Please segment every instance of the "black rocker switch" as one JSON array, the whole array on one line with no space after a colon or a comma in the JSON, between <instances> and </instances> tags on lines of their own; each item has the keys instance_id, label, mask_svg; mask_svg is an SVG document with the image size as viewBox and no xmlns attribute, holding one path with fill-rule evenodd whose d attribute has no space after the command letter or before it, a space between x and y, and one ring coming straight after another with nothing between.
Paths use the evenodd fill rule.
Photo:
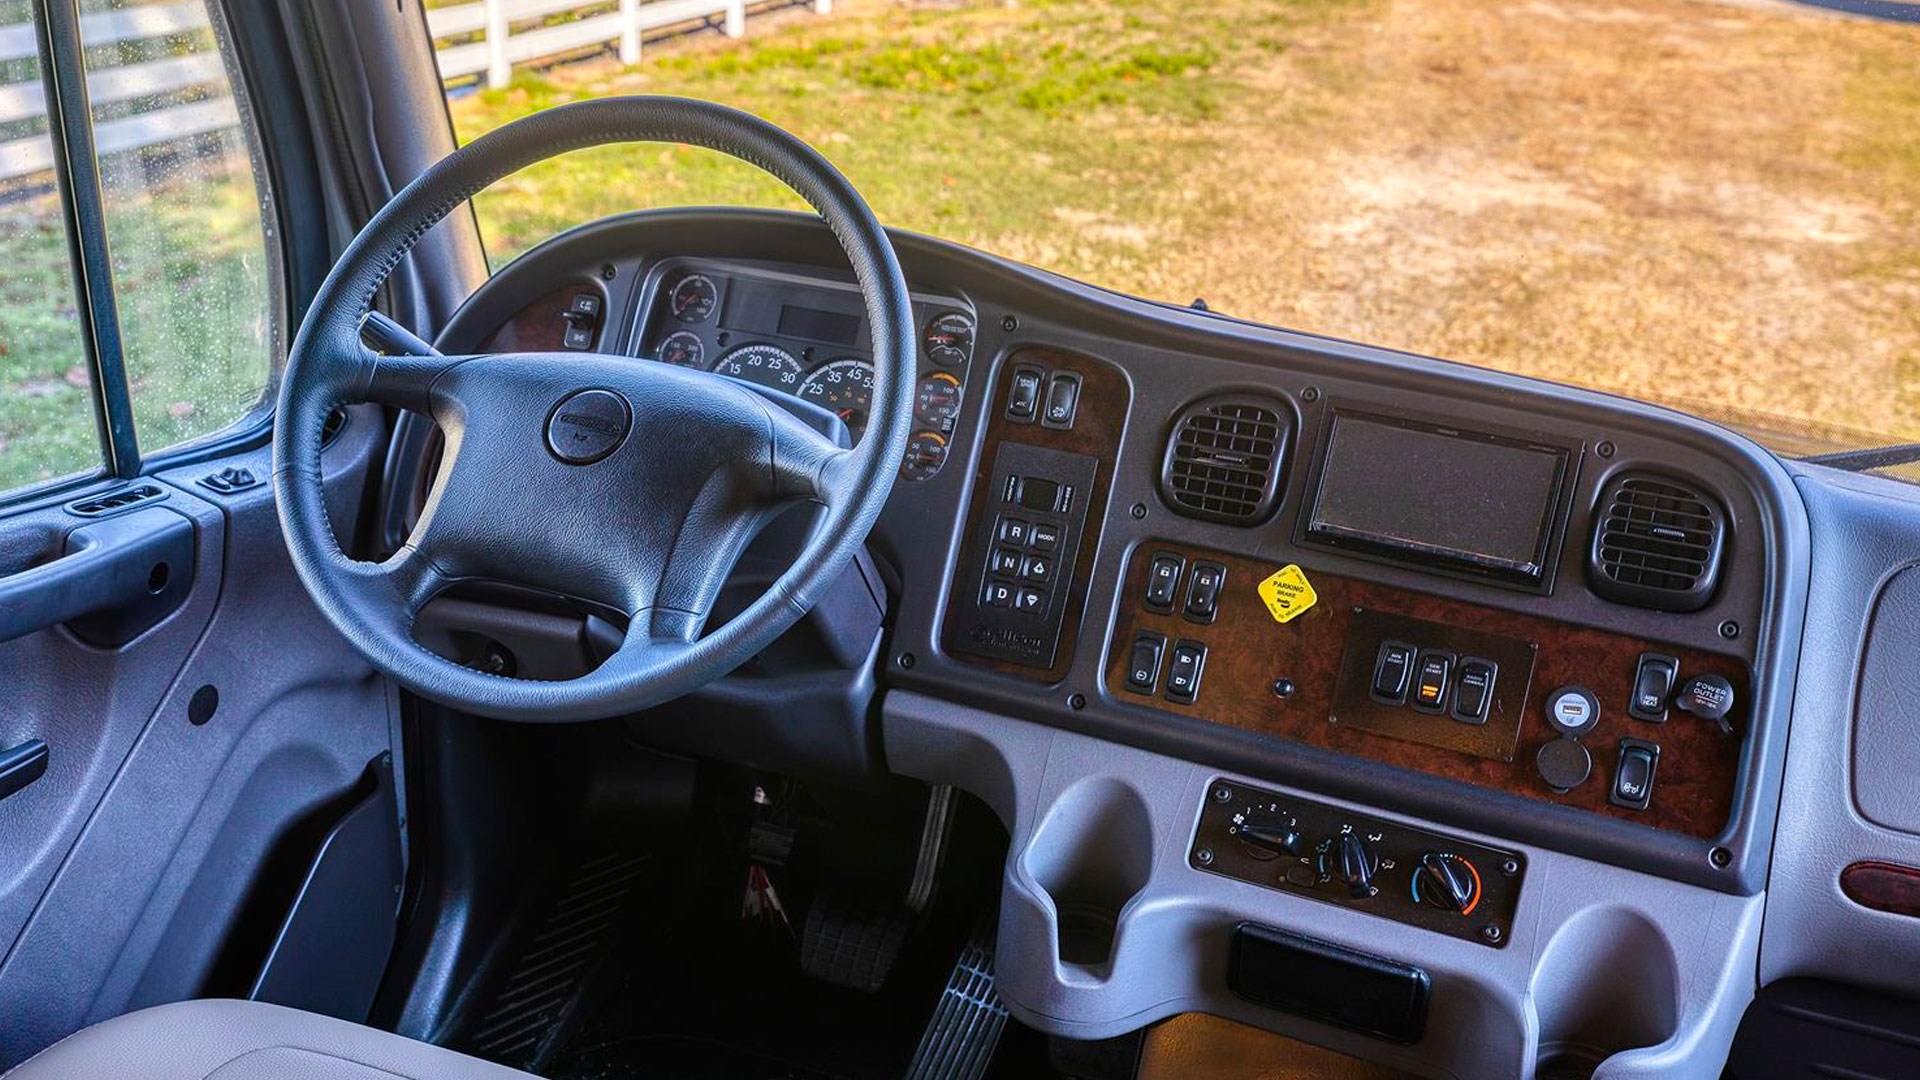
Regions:
<instances>
[{"instance_id":1,"label":"black rocker switch","mask_svg":"<svg viewBox=\"0 0 1920 1080\"><path fill-rule=\"evenodd\" d=\"M1453 657L1446 652L1428 651L1420 654L1415 672L1413 695L1413 704L1418 709L1437 712L1443 709L1453 670Z\"/></svg>"},{"instance_id":2,"label":"black rocker switch","mask_svg":"<svg viewBox=\"0 0 1920 1080\"><path fill-rule=\"evenodd\" d=\"M1198 642L1183 640L1174 645L1168 669L1165 695L1168 700L1178 703L1192 704L1198 696L1206 655L1206 647Z\"/></svg>"},{"instance_id":3,"label":"black rocker switch","mask_svg":"<svg viewBox=\"0 0 1920 1080\"><path fill-rule=\"evenodd\" d=\"M1052 429L1070 429L1073 425L1078 403L1081 381L1079 375L1069 372L1055 372L1049 377L1041 421L1043 426Z\"/></svg>"},{"instance_id":4,"label":"black rocker switch","mask_svg":"<svg viewBox=\"0 0 1920 1080\"><path fill-rule=\"evenodd\" d=\"M1405 703L1414 665L1416 650L1413 645L1388 640L1381 645L1376 659L1370 696L1383 703L1399 705Z\"/></svg>"},{"instance_id":5,"label":"black rocker switch","mask_svg":"<svg viewBox=\"0 0 1920 1080\"><path fill-rule=\"evenodd\" d=\"M1196 562L1191 570L1183 612L1185 619L1201 623L1211 623L1217 614L1218 600L1226 573L1226 568L1218 563Z\"/></svg>"},{"instance_id":6,"label":"black rocker switch","mask_svg":"<svg viewBox=\"0 0 1920 1080\"><path fill-rule=\"evenodd\" d=\"M1030 368L1021 368L1014 371L1005 410L1008 418L1020 422L1030 422L1037 417L1043 376L1041 370Z\"/></svg>"},{"instance_id":7,"label":"black rocker switch","mask_svg":"<svg viewBox=\"0 0 1920 1080\"><path fill-rule=\"evenodd\" d=\"M1186 562L1181 555L1163 552L1154 554L1149 566L1145 597L1145 604L1148 609L1163 613L1170 613L1174 606L1180 579Z\"/></svg>"},{"instance_id":8,"label":"black rocker switch","mask_svg":"<svg viewBox=\"0 0 1920 1080\"><path fill-rule=\"evenodd\" d=\"M1659 755L1659 745L1635 739L1622 739L1620 746L1620 753L1610 797L1612 803L1632 809L1643 810L1648 807Z\"/></svg>"},{"instance_id":9,"label":"black rocker switch","mask_svg":"<svg viewBox=\"0 0 1920 1080\"><path fill-rule=\"evenodd\" d=\"M1489 661L1476 658L1464 658L1459 662L1451 713L1454 720L1464 723L1483 724L1487 721L1497 675L1497 666Z\"/></svg>"},{"instance_id":10,"label":"black rocker switch","mask_svg":"<svg viewBox=\"0 0 1920 1080\"><path fill-rule=\"evenodd\" d=\"M1668 716L1668 704L1674 690L1677 676L1678 662L1675 657L1654 653L1642 653L1639 658L1634 681L1633 696L1628 712L1632 718L1650 722L1664 722Z\"/></svg>"},{"instance_id":11,"label":"black rocker switch","mask_svg":"<svg viewBox=\"0 0 1920 1080\"><path fill-rule=\"evenodd\" d=\"M1127 688L1133 692L1151 695L1156 690L1166 639L1159 634L1141 633L1134 641L1130 657L1127 681Z\"/></svg>"}]
</instances>

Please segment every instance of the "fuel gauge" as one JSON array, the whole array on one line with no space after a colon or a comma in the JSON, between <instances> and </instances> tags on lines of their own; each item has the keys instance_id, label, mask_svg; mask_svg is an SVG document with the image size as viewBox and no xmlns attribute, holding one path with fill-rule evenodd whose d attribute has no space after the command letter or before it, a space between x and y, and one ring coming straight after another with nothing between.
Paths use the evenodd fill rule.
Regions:
<instances>
[{"instance_id":1,"label":"fuel gauge","mask_svg":"<svg viewBox=\"0 0 1920 1080\"><path fill-rule=\"evenodd\" d=\"M974 344L975 326L973 318L964 312L954 311L939 315L929 322L923 336L926 351L930 359L943 366L957 366L966 363Z\"/></svg>"}]
</instances>

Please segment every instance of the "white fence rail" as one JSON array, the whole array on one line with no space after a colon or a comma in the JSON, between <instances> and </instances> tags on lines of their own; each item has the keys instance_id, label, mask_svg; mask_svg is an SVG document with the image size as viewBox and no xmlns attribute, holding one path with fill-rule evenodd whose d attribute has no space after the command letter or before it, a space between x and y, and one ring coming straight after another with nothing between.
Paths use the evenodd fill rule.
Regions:
<instances>
[{"instance_id":1,"label":"white fence rail","mask_svg":"<svg viewBox=\"0 0 1920 1080\"><path fill-rule=\"evenodd\" d=\"M97 123L93 132L98 153L109 155L216 131L238 124L236 105L227 93L223 60L208 42L208 51L185 53L142 62L89 68L88 95L96 108L205 88L209 95L187 103L175 103ZM107 10L81 16L81 35L88 48L193 32L209 27L206 6L197 0ZM46 173L53 167L53 149L48 135L36 134L0 142L0 182ZM29 80L0 84L0 123L12 123L44 116L47 104L43 87L37 76ZM30 23L0 26L0 63L37 57L36 29Z\"/></svg>"},{"instance_id":2,"label":"white fence rail","mask_svg":"<svg viewBox=\"0 0 1920 1080\"><path fill-rule=\"evenodd\" d=\"M724 33L736 39L745 33L746 0L619 0L617 7L574 19L513 30L513 25L590 8L607 9L609 0L476 0L468 3L428 10L428 25L434 39L479 36L479 40L448 45L436 51L443 80L484 75L490 88L507 85L513 65L618 41L619 58L628 65L639 61L643 32L722 17ZM829 14L832 0L811 0L814 11Z\"/></svg>"},{"instance_id":3,"label":"white fence rail","mask_svg":"<svg viewBox=\"0 0 1920 1080\"><path fill-rule=\"evenodd\" d=\"M428 11L428 26L435 40L457 39L436 50L443 81L483 76L490 87L506 85L514 66L616 42L623 63L638 62L644 33L719 17L725 34L736 38L744 35L748 0L616 0L598 0L477 0ZM95 124L95 146L101 155L122 153L218 131L238 124L237 106L228 94L222 57L209 49L114 66L90 67L87 82L91 101L95 108L206 89L207 96L185 103L172 102ZM184 0L102 11L81 17L82 40L90 47L191 33L209 26L204 0ZM0 183L51 171L54 151L46 134L34 134L0 142ZM38 76L28 80L0 84L0 125L43 117L48 102ZM0 25L0 62L25 60L37 56L36 30L31 23ZM830 13L832 0L810 0L814 12ZM552 20L585 8L604 10L569 20Z\"/></svg>"}]
</instances>

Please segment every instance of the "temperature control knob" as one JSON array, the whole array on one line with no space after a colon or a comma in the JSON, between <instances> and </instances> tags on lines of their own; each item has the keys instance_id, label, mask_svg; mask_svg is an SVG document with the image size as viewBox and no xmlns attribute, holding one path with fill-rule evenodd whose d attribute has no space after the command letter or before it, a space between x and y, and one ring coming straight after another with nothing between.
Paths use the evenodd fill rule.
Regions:
<instances>
[{"instance_id":1,"label":"temperature control knob","mask_svg":"<svg viewBox=\"0 0 1920 1080\"><path fill-rule=\"evenodd\" d=\"M1466 914L1479 902L1480 886L1477 871L1467 859L1449 853L1429 852L1424 854L1414 876L1414 895L1419 902L1448 911Z\"/></svg>"},{"instance_id":2,"label":"temperature control knob","mask_svg":"<svg viewBox=\"0 0 1920 1080\"><path fill-rule=\"evenodd\" d=\"M1264 854L1297 856L1302 854L1302 840L1290 817L1272 813L1252 812L1247 815L1235 832L1239 839Z\"/></svg>"},{"instance_id":3,"label":"temperature control knob","mask_svg":"<svg viewBox=\"0 0 1920 1080\"><path fill-rule=\"evenodd\" d=\"M1349 831L1340 837L1332 853L1332 875L1347 887L1354 898L1365 899L1379 892L1373 881L1379 869L1379 855L1358 835Z\"/></svg>"}]
</instances>

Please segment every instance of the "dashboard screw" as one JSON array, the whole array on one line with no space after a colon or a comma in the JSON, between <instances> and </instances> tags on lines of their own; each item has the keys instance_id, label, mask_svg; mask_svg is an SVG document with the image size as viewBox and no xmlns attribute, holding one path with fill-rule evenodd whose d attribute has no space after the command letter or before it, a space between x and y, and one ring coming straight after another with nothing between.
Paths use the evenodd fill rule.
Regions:
<instances>
[{"instance_id":1,"label":"dashboard screw","mask_svg":"<svg viewBox=\"0 0 1920 1080\"><path fill-rule=\"evenodd\" d=\"M1597 454L1603 458L1610 458L1614 455L1616 448L1612 442L1604 440L1597 444L1596 449Z\"/></svg>"},{"instance_id":2,"label":"dashboard screw","mask_svg":"<svg viewBox=\"0 0 1920 1080\"><path fill-rule=\"evenodd\" d=\"M1130 509L1131 516L1136 520L1143 520L1147 517L1148 509L1144 503L1135 503Z\"/></svg>"},{"instance_id":3,"label":"dashboard screw","mask_svg":"<svg viewBox=\"0 0 1920 1080\"><path fill-rule=\"evenodd\" d=\"M910 669L914 667L916 662L915 656L911 653L902 653L898 660L899 666L903 669Z\"/></svg>"},{"instance_id":4,"label":"dashboard screw","mask_svg":"<svg viewBox=\"0 0 1920 1080\"><path fill-rule=\"evenodd\" d=\"M1070 708L1076 711L1084 709L1086 704L1086 699L1084 695L1076 692L1070 695L1068 699L1068 704Z\"/></svg>"},{"instance_id":5,"label":"dashboard screw","mask_svg":"<svg viewBox=\"0 0 1920 1080\"><path fill-rule=\"evenodd\" d=\"M1008 314L1003 317L1000 324L1003 331L1009 333L1014 332L1018 326L1018 320L1014 315Z\"/></svg>"},{"instance_id":6,"label":"dashboard screw","mask_svg":"<svg viewBox=\"0 0 1920 1080\"><path fill-rule=\"evenodd\" d=\"M1285 700L1292 697L1295 691L1295 685L1291 679L1281 678L1274 681L1271 688L1275 696Z\"/></svg>"},{"instance_id":7,"label":"dashboard screw","mask_svg":"<svg viewBox=\"0 0 1920 1080\"><path fill-rule=\"evenodd\" d=\"M617 268L611 263L603 264L600 272L603 279L611 281L617 277Z\"/></svg>"},{"instance_id":8,"label":"dashboard screw","mask_svg":"<svg viewBox=\"0 0 1920 1080\"><path fill-rule=\"evenodd\" d=\"M1726 620L1719 625L1718 632L1722 638L1730 640L1737 638L1740 632L1739 624L1733 620Z\"/></svg>"},{"instance_id":9,"label":"dashboard screw","mask_svg":"<svg viewBox=\"0 0 1920 1080\"><path fill-rule=\"evenodd\" d=\"M1499 927L1490 923L1481 928L1480 933L1481 937L1490 944L1498 944L1503 938L1503 933Z\"/></svg>"},{"instance_id":10,"label":"dashboard screw","mask_svg":"<svg viewBox=\"0 0 1920 1080\"><path fill-rule=\"evenodd\" d=\"M1214 860L1214 853L1208 848L1203 847L1196 849L1195 860L1202 865L1210 865Z\"/></svg>"},{"instance_id":11,"label":"dashboard screw","mask_svg":"<svg viewBox=\"0 0 1920 1080\"><path fill-rule=\"evenodd\" d=\"M1709 854L1710 863L1716 868L1725 869L1730 865L1732 857L1731 852L1723 847L1714 847Z\"/></svg>"},{"instance_id":12,"label":"dashboard screw","mask_svg":"<svg viewBox=\"0 0 1920 1080\"><path fill-rule=\"evenodd\" d=\"M1216 802L1224 803L1230 801L1233 796L1233 792L1231 788L1224 785L1214 788L1213 797Z\"/></svg>"},{"instance_id":13,"label":"dashboard screw","mask_svg":"<svg viewBox=\"0 0 1920 1080\"><path fill-rule=\"evenodd\" d=\"M1511 876L1517 873L1519 869L1519 865L1516 859L1509 858L1504 860L1501 865L1501 870L1504 875Z\"/></svg>"},{"instance_id":14,"label":"dashboard screw","mask_svg":"<svg viewBox=\"0 0 1920 1080\"><path fill-rule=\"evenodd\" d=\"M1302 400L1308 403L1316 402L1320 396L1320 392L1317 387L1309 386L1304 389L1301 394Z\"/></svg>"}]
</instances>

